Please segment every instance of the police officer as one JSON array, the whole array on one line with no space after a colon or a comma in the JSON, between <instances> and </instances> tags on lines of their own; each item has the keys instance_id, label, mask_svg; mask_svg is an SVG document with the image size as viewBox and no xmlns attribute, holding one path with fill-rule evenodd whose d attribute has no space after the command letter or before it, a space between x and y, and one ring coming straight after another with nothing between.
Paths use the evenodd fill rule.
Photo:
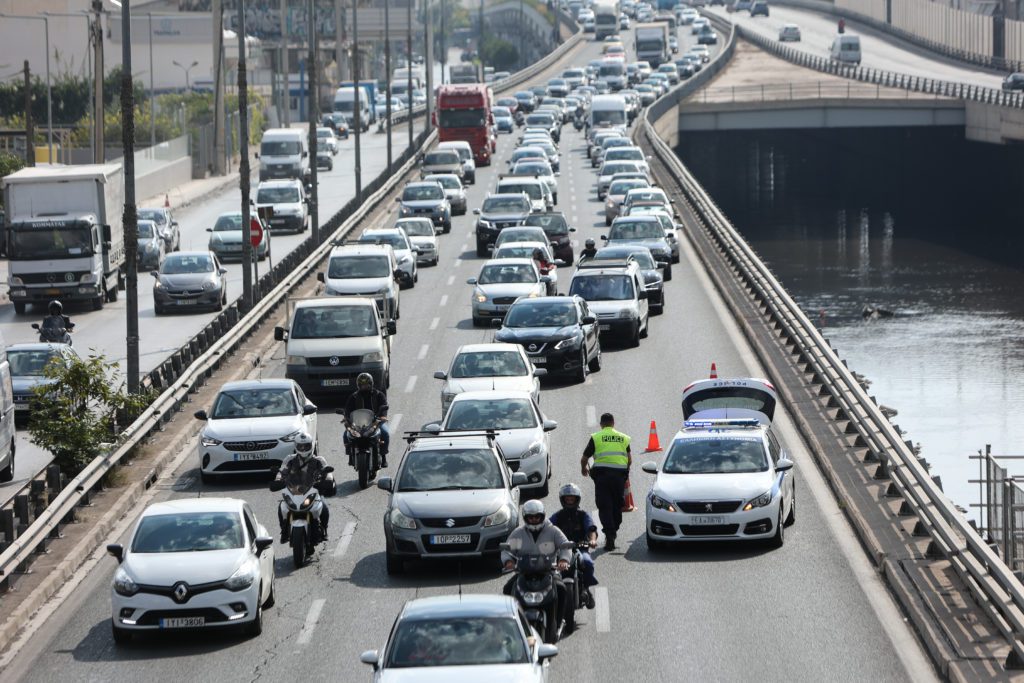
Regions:
<instances>
[{"instance_id":1,"label":"police officer","mask_svg":"<svg viewBox=\"0 0 1024 683\"><path fill-rule=\"evenodd\" d=\"M622 518L622 508L625 492L625 486L631 464L630 437L614 429L614 419L611 413L603 413L600 419L601 429L593 434L584 451L581 460L582 476L590 476L594 481L596 502L605 537L605 550L615 550L615 540ZM593 457L593 466L589 463Z\"/></svg>"}]
</instances>

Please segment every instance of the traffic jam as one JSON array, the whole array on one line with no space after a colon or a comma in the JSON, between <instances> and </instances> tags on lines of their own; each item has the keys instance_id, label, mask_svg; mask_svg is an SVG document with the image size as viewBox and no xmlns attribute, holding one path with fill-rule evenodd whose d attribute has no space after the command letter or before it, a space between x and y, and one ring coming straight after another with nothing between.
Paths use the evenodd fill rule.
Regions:
<instances>
[{"instance_id":1,"label":"traffic jam","mask_svg":"<svg viewBox=\"0 0 1024 683\"><path fill-rule=\"evenodd\" d=\"M580 449L556 453L551 438L568 406L550 394L552 388L580 384L612 363L626 363L658 324L680 314L670 282L685 249L679 208L652 175L651 160L631 137L641 112L708 61L705 43L677 59L676 29L693 10L661 12L644 2L578 9L602 56L508 95L495 96L487 84L440 85L435 96L439 143L418 158L416 174L369 226L334 246L319 274L317 296L292 299L275 334L284 376L226 382L193 416L202 423L194 458L203 495L152 503L136 520L124 543L106 547L117 565L111 589L111 635L119 648L166 631L235 629L253 638L262 634L265 611L275 604L275 576L287 563L289 575L315 563L342 531L335 521L348 497L375 494L385 573L395 582L437 564L472 561L503 577L500 593L468 593L451 571L450 593L406 601L388 632L366 632L368 649L359 657L375 680L548 680L560 639L585 626L601 571L600 550L615 551L624 511L644 515L646 549L653 554L695 542L739 542L779 549L796 515L795 465L772 425L779 396L764 378L705 376L684 378L676 431L662 446L654 426L639 441L615 428L614 404L596 420L596 430L571 436ZM393 368L392 350L400 336L418 334L407 313L427 304L415 294L422 269L438 269L444 252L456 253L463 238L469 248L458 257L476 272L453 299L476 342L461 344L420 393L438 391L429 413L404 418L420 428L400 430L388 397L408 380ZM257 191L257 206L273 206L281 228L302 231L309 225L302 181L267 178ZM174 267L214 281L235 244L224 238L201 263L190 253L163 262L158 282ZM587 221L565 212L567 183L592 177ZM242 476L258 482L249 499L225 497L218 487ZM277 519L257 519L255 499L265 500L267 484L275 497ZM576 479L555 480L553 464L580 458ZM648 492L630 486L630 472L653 476ZM342 439L320 438L328 419L341 424ZM207 306L222 306L223 290L211 284ZM330 159L333 136L323 135L324 166ZM479 183L487 190L478 203L466 189ZM234 216L224 216L224 232L240 232ZM632 17L635 40L620 39ZM335 411L329 418L313 399Z\"/></svg>"}]
</instances>

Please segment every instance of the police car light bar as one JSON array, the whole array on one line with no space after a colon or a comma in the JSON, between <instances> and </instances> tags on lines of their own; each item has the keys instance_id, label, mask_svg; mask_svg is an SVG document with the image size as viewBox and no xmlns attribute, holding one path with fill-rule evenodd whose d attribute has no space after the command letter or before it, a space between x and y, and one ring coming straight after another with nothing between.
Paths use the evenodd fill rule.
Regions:
<instances>
[{"instance_id":1,"label":"police car light bar","mask_svg":"<svg viewBox=\"0 0 1024 683\"><path fill-rule=\"evenodd\" d=\"M684 429L708 429L728 427L743 427L750 428L759 427L761 423L757 418L734 418L732 419L724 418L722 419L688 420L684 422Z\"/></svg>"}]
</instances>

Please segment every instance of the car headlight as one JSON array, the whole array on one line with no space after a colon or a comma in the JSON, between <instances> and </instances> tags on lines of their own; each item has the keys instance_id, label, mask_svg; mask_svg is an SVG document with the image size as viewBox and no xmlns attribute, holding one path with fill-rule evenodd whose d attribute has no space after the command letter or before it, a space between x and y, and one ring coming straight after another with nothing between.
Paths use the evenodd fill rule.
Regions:
<instances>
[{"instance_id":1,"label":"car headlight","mask_svg":"<svg viewBox=\"0 0 1024 683\"><path fill-rule=\"evenodd\" d=\"M543 454L546 451L542 442L537 441L532 443L527 449L524 453L523 457L526 458L538 456Z\"/></svg>"},{"instance_id":2,"label":"car headlight","mask_svg":"<svg viewBox=\"0 0 1024 683\"><path fill-rule=\"evenodd\" d=\"M580 338L575 336L558 341L553 347L553 349L558 350L566 349L571 347L576 346L580 339Z\"/></svg>"},{"instance_id":3,"label":"car headlight","mask_svg":"<svg viewBox=\"0 0 1024 683\"><path fill-rule=\"evenodd\" d=\"M404 254L398 258L398 263L401 264L405 264L409 263L411 259L409 255Z\"/></svg>"},{"instance_id":4,"label":"car headlight","mask_svg":"<svg viewBox=\"0 0 1024 683\"><path fill-rule=\"evenodd\" d=\"M362 363L371 363L382 362L383 357L380 351L373 352L367 353L362 356Z\"/></svg>"},{"instance_id":5,"label":"car headlight","mask_svg":"<svg viewBox=\"0 0 1024 683\"><path fill-rule=\"evenodd\" d=\"M119 567L114 575L113 584L114 590L120 595L129 597L135 595L138 591L138 586L123 567Z\"/></svg>"},{"instance_id":6,"label":"car headlight","mask_svg":"<svg viewBox=\"0 0 1024 683\"><path fill-rule=\"evenodd\" d=\"M616 202L615 202L610 199L609 198L606 202L606 208L610 210L614 209L616 206Z\"/></svg>"},{"instance_id":7,"label":"car headlight","mask_svg":"<svg viewBox=\"0 0 1024 683\"><path fill-rule=\"evenodd\" d=\"M511 514L507 505L502 505L498 510L485 517L484 526L488 527L506 524L511 518Z\"/></svg>"},{"instance_id":8,"label":"car headlight","mask_svg":"<svg viewBox=\"0 0 1024 683\"><path fill-rule=\"evenodd\" d=\"M225 582L225 588L232 591L240 591L249 588L255 580L257 575L257 564L251 561L247 561L240 566Z\"/></svg>"},{"instance_id":9,"label":"car headlight","mask_svg":"<svg viewBox=\"0 0 1024 683\"><path fill-rule=\"evenodd\" d=\"M204 291L208 291L212 290L216 288L216 283L212 281L206 281L208 282L204 283L202 288Z\"/></svg>"},{"instance_id":10,"label":"car headlight","mask_svg":"<svg viewBox=\"0 0 1024 683\"><path fill-rule=\"evenodd\" d=\"M649 495L649 501L654 508L674 513L678 511L673 504L657 495L652 492Z\"/></svg>"},{"instance_id":11,"label":"car headlight","mask_svg":"<svg viewBox=\"0 0 1024 683\"><path fill-rule=\"evenodd\" d=\"M25 285L23 281L20 277L10 276L8 282L9 286L16 287L21 287ZM82 282L87 282L83 276Z\"/></svg>"},{"instance_id":12,"label":"car headlight","mask_svg":"<svg viewBox=\"0 0 1024 683\"><path fill-rule=\"evenodd\" d=\"M376 296L381 296L389 294L391 290L390 291L390 286L385 286L376 292Z\"/></svg>"},{"instance_id":13,"label":"car headlight","mask_svg":"<svg viewBox=\"0 0 1024 683\"><path fill-rule=\"evenodd\" d=\"M410 207L403 205L401 206L400 207L400 215L405 216L410 215L413 211Z\"/></svg>"},{"instance_id":14,"label":"car headlight","mask_svg":"<svg viewBox=\"0 0 1024 683\"><path fill-rule=\"evenodd\" d=\"M164 287L164 283L159 279L157 279L154 283L154 289L161 289Z\"/></svg>"},{"instance_id":15,"label":"car headlight","mask_svg":"<svg viewBox=\"0 0 1024 683\"><path fill-rule=\"evenodd\" d=\"M294 441L296 437L300 434L302 430L296 430L280 438L281 442L289 443Z\"/></svg>"},{"instance_id":16,"label":"car headlight","mask_svg":"<svg viewBox=\"0 0 1024 683\"><path fill-rule=\"evenodd\" d=\"M494 227L490 222L482 218L477 221L477 228L491 229Z\"/></svg>"},{"instance_id":17,"label":"car headlight","mask_svg":"<svg viewBox=\"0 0 1024 683\"><path fill-rule=\"evenodd\" d=\"M207 447L213 447L221 445L223 441L212 437L205 434L202 434L200 438L202 446Z\"/></svg>"},{"instance_id":18,"label":"car headlight","mask_svg":"<svg viewBox=\"0 0 1024 683\"><path fill-rule=\"evenodd\" d=\"M306 357L302 356L292 355L288 355L286 361L287 365L306 365Z\"/></svg>"},{"instance_id":19,"label":"car headlight","mask_svg":"<svg viewBox=\"0 0 1024 683\"><path fill-rule=\"evenodd\" d=\"M526 591L521 594L524 602L528 605L538 605L543 602L545 595L543 592Z\"/></svg>"},{"instance_id":20,"label":"car headlight","mask_svg":"<svg viewBox=\"0 0 1024 683\"><path fill-rule=\"evenodd\" d=\"M487 295L483 291L479 289L474 289L474 299L479 303L485 303L488 299Z\"/></svg>"},{"instance_id":21,"label":"car headlight","mask_svg":"<svg viewBox=\"0 0 1024 683\"><path fill-rule=\"evenodd\" d=\"M96 275L93 273L86 273L79 280L80 284L95 284L97 281ZM11 282L10 284L19 286L23 284L20 278L11 278Z\"/></svg>"},{"instance_id":22,"label":"car headlight","mask_svg":"<svg viewBox=\"0 0 1024 683\"><path fill-rule=\"evenodd\" d=\"M417 529L418 525L415 519L404 515L397 507L392 509L389 515L389 519L393 527L412 530Z\"/></svg>"},{"instance_id":23,"label":"car headlight","mask_svg":"<svg viewBox=\"0 0 1024 683\"><path fill-rule=\"evenodd\" d=\"M637 313L638 312L631 308L624 308L619 311L618 317L630 319L634 319L638 317Z\"/></svg>"},{"instance_id":24,"label":"car headlight","mask_svg":"<svg viewBox=\"0 0 1024 683\"><path fill-rule=\"evenodd\" d=\"M770 504L773 499L773 491L769 490L747 502L742 509L746 511L761 507L764 507Z\"/></svg>"}]
</instances>

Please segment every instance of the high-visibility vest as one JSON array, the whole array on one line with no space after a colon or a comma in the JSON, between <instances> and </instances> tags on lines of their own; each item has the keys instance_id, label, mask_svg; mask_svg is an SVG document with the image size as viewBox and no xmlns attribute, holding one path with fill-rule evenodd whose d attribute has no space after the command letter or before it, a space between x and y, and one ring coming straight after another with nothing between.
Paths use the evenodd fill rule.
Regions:
<instances>
[{"instance_id":1,"label":"high-visibility vest","mask_svg":"<svg viewBox=\"0 0 1024 683\"><path fill-rule=\"evenodd\" d=\"M591 435L594 446L594 467L605 467L623 469L628 469L628 460L627 449L630 443L630 437L609 426Z\"/></svg>"}]
</instances>

